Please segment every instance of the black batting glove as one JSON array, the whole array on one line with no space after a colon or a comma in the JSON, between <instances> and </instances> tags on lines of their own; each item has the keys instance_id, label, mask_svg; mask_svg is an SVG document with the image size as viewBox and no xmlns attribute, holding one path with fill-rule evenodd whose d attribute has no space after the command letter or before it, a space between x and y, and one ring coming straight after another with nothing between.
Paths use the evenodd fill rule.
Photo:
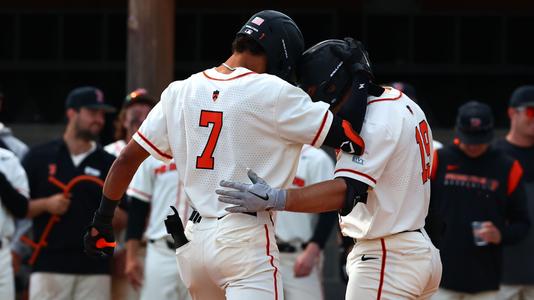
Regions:
<instances>
[{"instance_id":1,"label":"black batting glove","mask_svg":"<svg viewBox=\"0 0 534 300\"><path fill-rule=\"evenodd\" d=\"M90 226L89 225L84 236L84 249L86 254L92 257L100 258L113 256L113 254L116 244L112 224L112 217L104 216L97 211L94 216L93 221Z\"/></svg>"},{"instance_id":2,"label":"black batting glove","mask_svg":"<svg viewBox=\"0 0 534 300\"><path fill-rule=\"evenodd\" d=\"M349 37L343 38L348 47L336 47L332 49L332 52L348 66L350 71L353 75L362 72L366 73L370 80L374 78L372 71L370 62L368 54L361 42Z\"/></svg>"}]
</instances>

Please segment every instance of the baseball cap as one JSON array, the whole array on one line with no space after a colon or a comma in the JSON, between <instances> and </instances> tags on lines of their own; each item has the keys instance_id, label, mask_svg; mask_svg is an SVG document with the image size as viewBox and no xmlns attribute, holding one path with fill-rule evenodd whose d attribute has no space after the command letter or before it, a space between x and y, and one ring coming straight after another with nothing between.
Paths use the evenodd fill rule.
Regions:
<instances>
[{"instance_id":1,"label":"baseball cap","mask_svg":"<svg viewBox=\"0 0 534 300\"><path fill-rule=\"evenodd\" d=\"M460 141L465 144L485 144L490 143L493 138L493 128L494 122L491 108L486 104L476 101L469 101L461 106L458 111L456 122L456 134Z\"/></svg>"},{"instance_id":2,"label":"baseball cap","mask_svg":"<svg viewBox=\"0 0 534 300\"><path fill-rule=\"evenodd\" d=\"M123 108L127 108L135 104L144 104L148 105L152 108L154 106L156 102L154 98L150 95L148 93L146 89L142 88L138 88L131 92L126 96L124 101L123 104Z\"/></svg>"},{"instance_id":3,"label":"baseball cap","mask_svg":"<svg viewBox=\"0 0 534 300\"><path fill-rule=\"evenodd\" d=\"M534 85L524 85L515 89L510 99L509 106L512 107L524 107L529 106L534 107Z\"/></svg>"},{"instance_id":4,"label":"baseball cap","mask_svg":"<svg viewBox=\"0 0 534 300\"><path fill-rule=\"evenodd\" d=\"M116 110L114 107L104 102L104 96L103 92L99 89L94 87L88 86L76 88L69 93L67 97L65 105L67 109L69 108L78 109L83 107L93 109L101 109L107 112L115 112Z\"/></svg>"}]
</instances>

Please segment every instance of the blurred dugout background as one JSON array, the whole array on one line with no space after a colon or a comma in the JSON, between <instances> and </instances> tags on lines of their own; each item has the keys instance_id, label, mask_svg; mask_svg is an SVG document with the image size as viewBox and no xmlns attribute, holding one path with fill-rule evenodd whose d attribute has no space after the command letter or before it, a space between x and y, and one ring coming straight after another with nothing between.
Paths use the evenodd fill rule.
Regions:
<instances>
[{"instance_id":1,"label":"blurred dugout background","mask_svg":"<svg viewBox=\"0 0 534 300\"><path fill-rule=\"evenodd\" d=\"M457 107L466 100L475 99L491 104L498 128L508 127L506 109L509 96L516 86L534 82L534 1L452 0L445 1L401 0L261 1L214 1L205 0L187 1L157 0L174 9L174 17L167 20L173 29L163 33L163 38L174 43L173 56L151 70L170 69L174 79L184 79L192 73L220 64L230 53L230 44L239 26L258 10L269 8L280 10L290 15L300 26L308 47L324 39L351 36L361 40L367 45L378 82L405 81L417 89L417 97L428 114L437 139L446 142L450 141ZM149 0L82 0L78 1L56 0L1 0L0 5L0 90L5 96L4 106L0 114L0 119L13 128L16 135L30 145L56 137L62 129L65 96L74 86L91 85L101 87L110 103L120 106L128 89L129 77L145 69L129 65L127 53L142 45L127 42L133 19L129 18L128 5ZM338 278L337 259L330 258L325 264L325 275L327 299L339 298L343 293L343 286ZM101 142L106 145L113 138L111 116ZM327 252L330 257L338 251L331 242ZM157 96L162 90L150 91Z\"/></svg>"}]
</instances>

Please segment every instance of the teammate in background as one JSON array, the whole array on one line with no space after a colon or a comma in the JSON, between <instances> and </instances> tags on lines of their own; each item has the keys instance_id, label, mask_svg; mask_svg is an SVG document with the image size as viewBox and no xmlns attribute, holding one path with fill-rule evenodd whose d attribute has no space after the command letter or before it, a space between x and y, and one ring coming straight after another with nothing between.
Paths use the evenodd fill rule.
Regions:
<instances>
[{"instance_id":1,"label":"teammate in background","mask_svg":"<svg viewBox=\"0 0 534 300\"><path fill-rule=\"evenodd\" d=\"M443 266L443 275L439 291L432 299L496 299L501 277L503 246L517 243L526 236L529 226L524 187L522 181L522 169L518 162L510 158L502 152L490 146L493 136L493 117L489 106L476 101L470 101L459 108L456 123L457 143L446 146L436 152L431 174L432 186L431 209L428 217L427 228L435 244L439 247Z\"/></svg>"},{"instance_id":2,"label":"teammate in background","mask_svg":"<svg viewBox=\"0 0 534 300\"><path fill-rule=\"evenodd\" d=\"M275 229L276 240L280 254L280 271L282 276L284 296L285 300L314 299L323 299L322 260L322 251L330 233L337 220L337 215L334 211L318 214L310 214L286 212L278 212L276 216ZM305 145L302 150L297 171L291 187L302 187L332 178L334 170L334 165L331 159L325 151Z\"/></svg>"},{"instance_id":3,"label":"teammate in background","mask_svg":"<svg viewBox=\"0 0 534 300\"><path fill-rule=\"evenodd\" d=\"M520 87L515 90L510 99L508 111L508 115L511 121L511 127L505 139L499 139L494 146L520 162L523 170L523 179L526 191L527 207L530 219L534 221L534 85ZM509 300L517 300L521 299L530 300L534 299L534 257L531 252L534 248L534 230L530 230L526 238L522 241L515 245L504 247L502 282L499 293L498 299Z\"/></svg>"},{"instance_id":4,"label":"teammate in background","mask_svg":"<svg viewBox=\"0 0 534 300\"><path fill-rule=\"evenodd\" d=\"M357 241L349 255L347 266L349 278L345 299L427 299L437 290L441 275L441 265L438 253L423 228L430 197L430 167L432 159L432 135L424 114L417 104L399 91L392 88L382 88L370 82L369 91L379 96L369 96L361 136L366 142L365 154L358 156L341 152L338 157L334 179L298 189L283 189L271 187L253 172L249 170L249 177L253 183L249 184L227 181L220 182L223 188L216 191L220 196L219 201L234 205L225 209L232 212L254 212L266 210L281 210L303 212L339 211L342 233ZM340 59L331 49L344 42L339 40L329 40L318 44L306 51L301 60L302 67L300 84L316 100L326 100L318 91L323 86L327 87L326 91L334 90L323 82L348 82L352 81L350 70L340 68ZM353 47L351 54L357 56L361 49Z\"/></svg>"},{"instance_id":5,"label":"teammate in background","mask_svg":"<svg viewBox=\"0 0 534 300\"><path fill-rule=\"evenodd\" d=\"M85 255L79 238L91 220L92 211L98 207L98 200L101 195L101 189L97 184L89 182L81 182L72 189L68 198L64 195L63 190L48 180L52 177L65 184L77 176L84 175L95 177L103 181L115 157L104 151L95 141L104 126L106 112L110 112L115 109L105 103L103 93L94 87L79 87L70 92L66 100L66 110L67 124L63 137L32 148L22 162L28 176L31 199L30 203L55 203L53 207L39 213L34 213L33 232L34 241L38 241L53 213L61 216L49 233L46 246L42 248L33 268L30 280L30 299L43 300L83 299L106 300L110 299L110 259L96 261Z\"/></svg>"},{"instance_id":6,"label":"teammate in background","mask_svg":"<svg viewBox=\"0 0 534 300\"><path fill-rule=\"evenodd\" d=\"M283 299L278 255L270 211L253 214L230 214L224 209L228 206L219 202L214 191L222 179L242 180L246 178L245 166L251 167L261 171L277 187L287 187L295 175L302 144L310 144L316 147L324 144L353 153L361 153L364 147L363 141L352 129L350 123L332 114L327 103L313 103L307 94L287 82L293 78L295 63L304 49L302 34L296 25L288 16L276 11L263 11L254 15L238 33L232 44L232 55L220 66L195 74L185 80L174 82L164 91L159 102L115 162L105 184L101 206L96 213L92 226L84 237L86 251L95 256L112 254L113 236L111 224L113 213L129 182L140 163L150 154L166 163L174 158L187 194L194 209L187 228L191 242L176 251L179 272L194 299L202 298L201 293L207 292L206 283L212 282L225 292L227 299ZM359 89L354 89L347 107L360 105L360 94L367 95L367 87L364 81ZM366 74L367 64L357 64L354 68ZM361 122L355 114L347 114L357 122Z\"/></svg>"},{"instance_id":7,"label":"teammate in background","mask_svg":"<svg viewBox=\"0 0 534 300\"><path fill-rule=\"evenodd\" d=\"M10 248L10 242L13 238L15 231L15 226L14 217L23 218L27 216L28 212L28 203L27 199L29 191L26 174L17 157L11 151L0 149L0 225L0 299L11 300L15 300L15 291L14 274L12 266L12 258Z\"/></svg>"},{"instance_id":8,"label":"teammate in background","mask_svg":"<svg viewBox=\"0 0 534 300\"><path fill-rule=\"evenodd\" d=\"M156 102L154 98L148 94L146 90L142 88L139 88L129 93L124 100L121 110L115 122L115 142L109 144L104 147L105 150L117 157L131 139L155 104Z\"/></svg>"},{"instance_id":9,"label":"teammate in background","mask_svg":"<svg viewBox=\"0 0 534 300\"><path fill-rule=\"evenodd\" d=\"M188 291L178 274L175 252L172 238L167 232L163 221L170 212L170 205L177 207L184 226L192 210L189 205L182 183L179 179L178 171L174 162L164 163L152 157L148 157L141 165L129 186L127 194L130 198L126 239L127 243L127 251L126 272L130 282L136 290L141 289L141 300L164 299L172 299L181 300L190 299ZM139 250L142 238L147 241L146 259L143 267L139 259Z\"/></svg>"},{"instance_id":10,"label":"teammate in background","mask_svg":"<svg viewBox=\"0 0 534 300\"><path fill-rule=\"evenodd\" d=\"M146 117L156 102L154 98L148 94L145 89L140 88L131 92L126 96L121 109L115 122L115 137L116 141L103 147L107 152L117 157L132 137ZM117 236L118 247L116 252L114 253L112 273L112 299L138 299L139 296L135 289L128 283L126 258L126 251L123 247L125 242L125 228L128 221L128 216L127 211L129 204L128 200L120 205L121 209L115 210L114 227L118 229ZM144 249L140 249L143 251L138 251L139 256L144 256Z\"/></svg>"},{"instance_id":11,"label":"teammate in background","mask_svg":"<svg viewBox=\"0 0 534 300\"><path fill-rule=\"evenodd\" d=\"M30 270L27 265L21 265L24 258L29 256L31 249L29 246L20 241L21 236L29 233L32 225L31 219L23 218L15 218L15 232L12 237L10 246L12 251L13 267L16 277L15 281L16 287L16 292L27 293ZM0 148L6 149L14 153L20 161L28 151L27 145L19 139L14 136L10 128L0 122ZM0 91L0 112L4 111L5 103L5 96Z\"/></svg>"}]
</instances>

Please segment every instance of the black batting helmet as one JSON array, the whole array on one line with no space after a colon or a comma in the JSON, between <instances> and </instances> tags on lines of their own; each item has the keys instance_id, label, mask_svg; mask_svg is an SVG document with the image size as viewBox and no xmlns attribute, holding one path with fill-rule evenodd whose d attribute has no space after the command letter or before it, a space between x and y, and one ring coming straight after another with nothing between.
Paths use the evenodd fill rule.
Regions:
<instances>
[{"instance_id":1,"label":"black batting helmet","mask_svg":"<svg viewBox=\"0 0 534 300\"><path fill-rule=\"evenodd\" d=\"M265 51L267 58L267 73L277 76L289 82L295 73L296 63L304 50L304 42L302 34L295 22L288 16L280 12L272 10L264 10L253 15L236 35L247 35L254 39Z\"/></svg>"},{"instance_id":2,"label":"black batting helmet","mask_svg":"<svg viewBox=\"0 0 534 300\"><path fill-rule=\"evenodd\" d=\"M298 79L299 86L310 95L313 101L322 101L330 104L332 108L336 106L350 86L352 77L349 68L341 58L334 54L332 49L336 47L349 48L348 44L344 40L330 39L321 42L311 47L303 53L297 69Z\"/></svg>"}]
</instances>

